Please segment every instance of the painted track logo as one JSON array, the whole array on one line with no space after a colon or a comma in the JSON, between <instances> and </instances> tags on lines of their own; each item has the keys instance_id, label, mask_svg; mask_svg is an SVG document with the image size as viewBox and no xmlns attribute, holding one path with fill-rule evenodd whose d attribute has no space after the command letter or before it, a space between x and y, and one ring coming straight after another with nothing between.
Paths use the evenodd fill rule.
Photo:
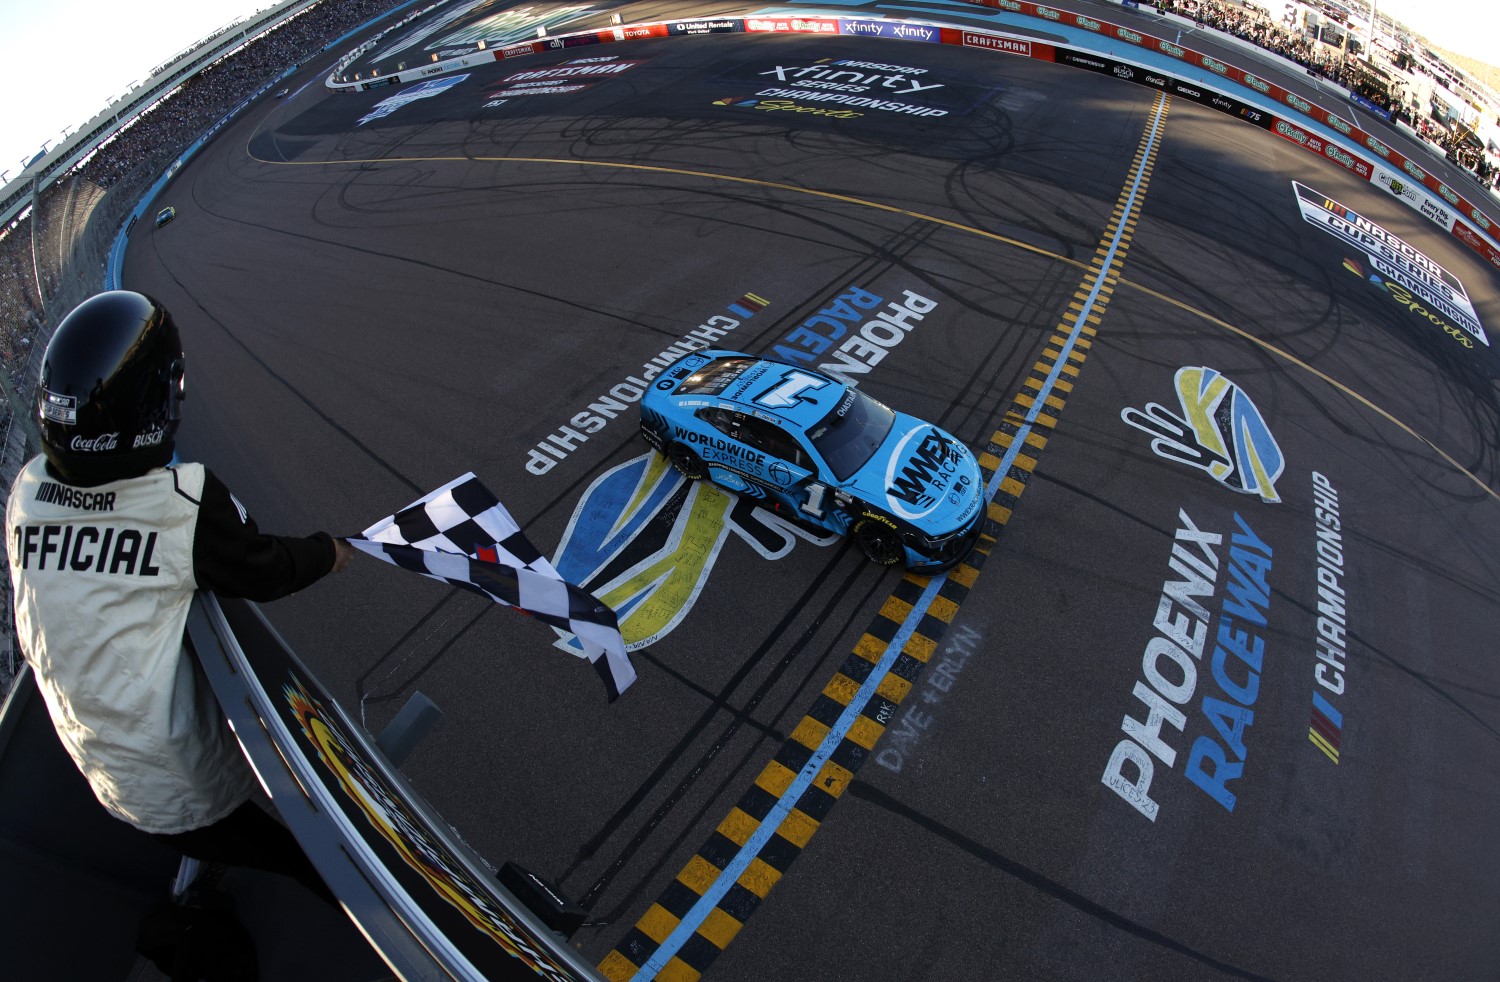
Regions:
<instances>
[{"instance_id":1,"label":"painted track logo","mask_svg":"<svg viewBox=\"0 0 1500 982\"><path fill-rule=\"evenodd\" d=\"M328 711L295 673L289 673L291 681L282 685L281 695L311 752L349 802L349 815L361 814L375 832L445 901L454 907L469 923L496 942L505 953L521 961L540 978L562 982L574 978L569 969L533 943L507 910L493 899L492 889L476 881L445 845L433 837L396 788L368 762L357 743L348 736L335 714Z\"/></svg>"},{"instance_id":2,"label":"painted track logo","mask_svg":"<svg viewBox=\"0 0 1500 982\"><path fill-rule=\"evenodd\" d=\"M714 101L713 105L737 108L747 108L767 112L790 112L800 114L840 119L851 119L860 118L865 114L846 109L819 107L802 105L790 99L766 99L730 97Z\"/></svg>"},{"instance_id":3,"label":"painted track logo","mask_svg":"<svg viewBox=\"0 0 1500 982\"><path fill-rule=\"evenodd\" d=\"M600 476L582 495L553 559L560 575L585 587L616 611L627 651L640 650L672 632L690 612L712 572L725 543L731 536L742 540L764 559L777 560L789 554L799 540L827 547L840 539L836 533L818 534L793 525L756 506L757 490L750 486L736 496L705 481L686 481L654 450L615 467ZM573 636L559 630L558 648L580 656L582 650Z\"/></svg>"},{"instance_id":4,"label":"painted track logo","mask_svg":"<svg viewBox=\"0 0 1500 982\"><path fill-rule=\"evenodd\" d=\"M1284 470L1285 458L1263 417L1247 393L1214 369L1203 367L1182 367L1175 373L1174 383L1182 412L1180 416L1157 403L1149 403L1144 410L1128 407L1121 411L1122 421L1152 437L1151 449L1157 456L1207 472L1217 482L1241 493L1258 494L1267 504L1281 501L1273 486Z\"/></svg>"}]
</instances>

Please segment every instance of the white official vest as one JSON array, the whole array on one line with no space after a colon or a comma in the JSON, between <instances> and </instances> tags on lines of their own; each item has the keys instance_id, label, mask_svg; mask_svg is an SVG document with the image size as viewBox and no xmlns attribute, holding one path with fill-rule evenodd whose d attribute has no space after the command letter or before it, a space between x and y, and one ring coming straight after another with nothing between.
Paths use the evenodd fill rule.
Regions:
<instances>
[{"instance_id":1,"label":"white official vest","mask_svg":"<svg viewBox=\"0 0 1500 982\"><path fill-rule=\"evenodd\" d=\"M212 824L248 800L255 780L199 667L183 647L184 628L194 590L193 545L205 474L199 463L153 469L145 475L91 488L71 487L50 476L41 456L29 462L13 486L6 510L6 529L18 635L62 742L104 806L116 816L148 832L176 833Z\"/></svg>"}]
</instances>

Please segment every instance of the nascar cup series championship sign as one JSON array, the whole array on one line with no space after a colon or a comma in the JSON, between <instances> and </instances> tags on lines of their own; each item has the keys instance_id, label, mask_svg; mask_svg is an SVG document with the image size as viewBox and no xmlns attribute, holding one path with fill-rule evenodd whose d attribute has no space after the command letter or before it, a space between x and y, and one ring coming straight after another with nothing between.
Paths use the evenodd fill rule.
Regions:
<instances>
[{"instance_id":1,"label":"nascar cup series championship sign","mask_svg":"<svg viewBox=\"0 0 1500 982\"><path fill-rule=\"evenodd\" d=\"M1346 206L1311 188L1294 181L1293 185L1300 211L1306 221L1365 254L1376 272L1396 284L1486 346L1490 344L1463 285L1452 273L1400 238Z\"/></svg>"}]
</instances>

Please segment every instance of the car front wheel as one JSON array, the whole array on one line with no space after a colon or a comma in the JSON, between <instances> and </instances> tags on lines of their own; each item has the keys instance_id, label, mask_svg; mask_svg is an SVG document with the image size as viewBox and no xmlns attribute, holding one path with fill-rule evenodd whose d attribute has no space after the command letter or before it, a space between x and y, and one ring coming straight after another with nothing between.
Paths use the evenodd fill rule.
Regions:
<instances>
[{"instance_id":1,"label":"car front wheel","mask_svg":"<svg viewBox=\"0 0 1500 982\"><path fill-rule=\"evenodd\" d=\"M688 447L679 443L673 443L670 448L668 456L674 468L690 480L699 480L705 477L707 473L707 469L700 457Z\"/></svg>"},{"instance_id":2,"label":"car front wheel","mask_svg":"<svg viewBox=\"0 0 1500 982\"><path fill-rule=\"evenodd\" d=\"M905 550L897 530L884 523L869 518L859 521L850 532L851 537L868 559L877 564L887 566L901 562L905 556Z\"/></svg>"}]
</instances>

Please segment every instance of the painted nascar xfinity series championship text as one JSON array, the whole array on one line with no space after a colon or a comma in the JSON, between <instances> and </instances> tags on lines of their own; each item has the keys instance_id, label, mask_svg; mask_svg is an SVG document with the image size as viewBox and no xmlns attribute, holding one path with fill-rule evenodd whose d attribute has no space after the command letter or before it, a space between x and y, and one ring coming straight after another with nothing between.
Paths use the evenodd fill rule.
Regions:
<instances>
[{"instance_id":1,"label":"painted nascar xfinity series championship text","mask_svg":"<svg viewBox=\"0 0 1500 982\"><path fill-rule=\"evenodd\" d=\"M756 93L757 98L785 99L820 102L924 117L947 116L949 110L888 98L893 95L907 97L946 87L941 82L923 83L920 77L927 69L845 60L828 65L789 66L777 65L759 75L772 77L786 86L766 88Z\"/></svg>"}]
</instances>

